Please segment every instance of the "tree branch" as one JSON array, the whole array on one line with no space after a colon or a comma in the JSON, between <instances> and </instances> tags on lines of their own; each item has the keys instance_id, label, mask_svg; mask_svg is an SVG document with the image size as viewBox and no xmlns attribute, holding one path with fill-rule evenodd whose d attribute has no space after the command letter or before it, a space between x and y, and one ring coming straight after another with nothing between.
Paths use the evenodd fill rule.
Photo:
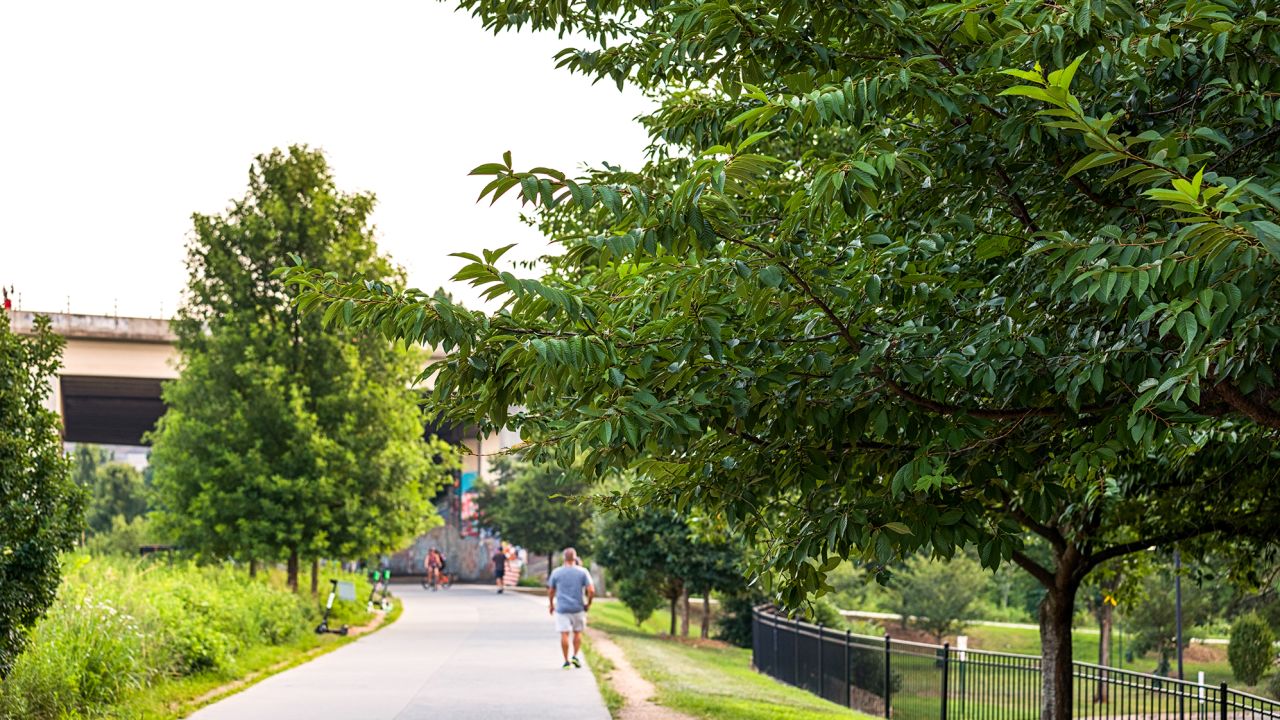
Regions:
<instances>
[{"instance_id":1,"label":"tree branch","mask_svg":"<svg viewBox=\"0 0 1280 720\"><path fill-rule=\"evenodd\" d=\"M1062 551L1066 545L1066 539L1057 528L1040 523L1028 515L1023 508L1012 508L1011 513L1012 517L1024 526L1051 543L1055 549Z\"/></svg>"},{"instance_id":2,"label":"tree branch","mask_svg":"<svg viewBox=\"0 0 1280 720\"><path fill-rule=\"evenodd\" d=\"M1092 569L1109 560L1149 548L1177 542L1212 533L1230 530L1238 524L1238 519L1219 519L1202 526L1193 527L1178 531L1112 546L1086 556L1085 561L1085 569Z\"/></svg>"},{"instance_id":3,"label":"tree branch","mask_svg":"<svg viewBox=\"0 0 1280 720\"><path fill-rule=\"evenodd\" d=\"M1271 428L1280 429L1280 414L1269 407L1258 403L1241 393L1239 389L1229 382L1222 382L1215 386L1216 393L1223 401L1258 424Z\"/></svg>"},{"instance_id":4,"label":"tree branch","mask_svg":"<svg viewBox=\"0 0 1280 720\"><path fill-rule=\"evenodd\" d=\"M1034 577L1043 585L1047 588L1052 588L1056 586L1056 579L1054 573L1041 565L1021 551L1015 550L1012 555L1012 560Z\"/></svg>"}]
</instances>

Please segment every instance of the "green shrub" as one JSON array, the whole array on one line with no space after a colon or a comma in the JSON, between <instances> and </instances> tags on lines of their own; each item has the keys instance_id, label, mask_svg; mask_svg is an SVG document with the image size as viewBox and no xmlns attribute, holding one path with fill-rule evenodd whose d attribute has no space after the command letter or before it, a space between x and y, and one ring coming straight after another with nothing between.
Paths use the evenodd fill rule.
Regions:
<instances>
[{"instance_id":1,"label":"green shrub","mask_svg":"<svg viewBox=\"0 0 1280 720\"><path fill-rule=\"evenodd\" d=\"M1228 658L1234 676L1238 681L1251 686L1256 685L1270 666L1274 653L1272 646L1275 639L1271 628L1255 613L1250 613L1237 619L1231 628Z\"/></svg>"},{"instance_id":2,"label":"green shrub","mask_svg":"<svg viewBox=\"0 0 1280 720\"><path fill-rule=\"evenodd\" d=\"M716 622L718 638L739 647L752 648L752 635L753 631L752 614L753 608L764 601L765 597L762 593L749 591L723 597Z\"/></svg>"},{"instance_id":3,"label":"green shrub","mask_svg":"<svg viewBox=\"0 0 1280 720\"><path fill-rule=\"evenodd\" d=\"M817 600L812 604L812 612L807 621L843 632L847 626L845 619L841 613L829 599L825 597Z\"/></svg>"},{"instance_id":4,"label":"green shrub","mask_svg":"<svg viewBox=\"0 0 1280 720\"><path fill-rule=\"evenodd\" d=\"M159 544L154 526L147 515L138 516L128 521L121 514L110 519L110 530L97 533L90 537L86 546L91 555L116 555L137 557L140 546Z\"/></svg>"},{"instance_id":5,"label":"green shrub","mask_svg":"<svg viewBox=\"0 0 1280 720\"><path fill-rule=\"evenodd\" d=\"M1267 685L1267 693L1274 699L1280 700L1280 673L1275 673L1269 679Z\"/></svg>"},{"instance_id":6,"label":"green shrub","mask_svg":"<svg viewBox=\"0 0 1280 720\"><path fill-rule=\"evenodd\" d=\"M35 627L29 648L18 657L11 675L0 684L0 720L58 720L87 717L128 715L129 697L158 680L208 673L224 676L234 670L237 657L251 647L288 643L313 630L325 597L316 600L289 592L279 571L266 571L252 581L242 569L116 556L91 557L81 554L66 558L65 581L49 614ZM321 576L357 581L357 601L335 603L334 621L355 624L369 620L364 605L370 586L364 578L336 572Z\"/></svg>"}]
</instances>

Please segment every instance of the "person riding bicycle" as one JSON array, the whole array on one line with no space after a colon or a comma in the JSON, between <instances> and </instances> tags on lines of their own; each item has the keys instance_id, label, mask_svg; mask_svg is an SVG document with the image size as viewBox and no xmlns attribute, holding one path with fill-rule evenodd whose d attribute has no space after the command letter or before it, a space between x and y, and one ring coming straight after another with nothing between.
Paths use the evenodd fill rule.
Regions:
<instances>
[{"instance_id":1,"label":"person riding bicycle","mask_svg":"<svg viewBox=\"0 0 1280 720\"><path fill-rule=\"evenodd\" d=\"M441 582L441 578L444 570L445 564L444 556L438 549L433 547L428 553L424 563L426 568L428 583L434 588Z\"/></svg>"}]
</instances>

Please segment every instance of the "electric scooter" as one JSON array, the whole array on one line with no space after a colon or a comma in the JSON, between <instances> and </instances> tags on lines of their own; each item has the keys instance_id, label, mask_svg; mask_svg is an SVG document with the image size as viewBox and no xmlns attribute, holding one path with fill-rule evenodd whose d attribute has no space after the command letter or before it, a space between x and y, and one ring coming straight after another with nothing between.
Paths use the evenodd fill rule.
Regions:
<instances>
[{"instance_id":1,"label":"electric scooter","mask_svg":"<svg viewBox=\"0 0 1280 720\"><path fill-rule=\"evenodd\" d=\"M328 623L330 614L335 598L338 595L340 582L336 579L330 579L331 585L331 590L328 597L324 615L322 620L315 630L316 634L323 634L327 633L345 636L349 634L349 626L343 625L339 628L330 628ZM354 587L347 583L342 583L350 588L351 599L354 599ZM342 588L345 591L349 588Z\"/></svg>"},{"instance_id":2,"label":"electric scooter","mask_svg":"<svg viewBox=\"0 0 1280 720\"><path fill-rule=\"evenodd\" d=\"M380 602L383 611L389 611L392 606L389 590L391 570L387 567L383 572L382 592Z\"/></svg>"},{"instance_id":3,"label":"electric scooter","mask_svg":"<svg viewBox=\"0 0 1280 720\"><path fill-rule=\"evenodd\" d=\"M375 608L374 597L380 588L382 592L380 600L377 607L384 611L388 611L392 605L388 596L389 592L390 569L374 570L371 575L372 588L367 601L367 610L371 613Z\"/></svg>"}]
</instances>

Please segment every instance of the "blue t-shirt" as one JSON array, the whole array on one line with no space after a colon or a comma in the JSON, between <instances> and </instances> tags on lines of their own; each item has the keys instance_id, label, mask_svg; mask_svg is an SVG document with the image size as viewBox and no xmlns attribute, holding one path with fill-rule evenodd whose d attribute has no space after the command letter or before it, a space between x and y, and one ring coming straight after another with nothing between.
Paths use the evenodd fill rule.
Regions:
<instances>
[{"instance_id":1,"label":"blue t-shirt","mask_svg":"<svg viewBox=\"0 0 1280 720\"><path fill-rule=\"evenodd\" d=\"M555 604L557 613L576 613L585 611L584 592L589 587L593 587L593 583L589 572L580 566L561 566L553 571L547 581L547 587L555 589Z\"/></svg>"}]
</instances>

